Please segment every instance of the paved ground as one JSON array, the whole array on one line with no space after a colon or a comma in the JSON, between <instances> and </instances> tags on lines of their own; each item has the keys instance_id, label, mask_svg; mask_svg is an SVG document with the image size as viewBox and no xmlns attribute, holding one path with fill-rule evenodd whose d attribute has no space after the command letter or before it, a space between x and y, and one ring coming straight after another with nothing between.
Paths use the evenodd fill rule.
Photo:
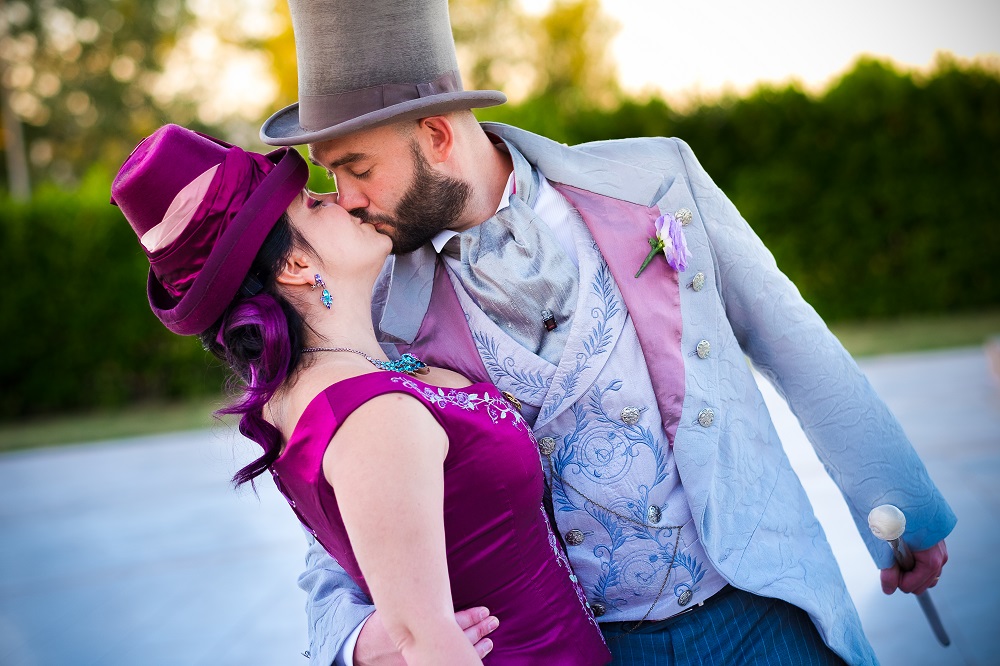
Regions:
<instances>
[{"instance_id":1,"label":"paved ground","mask_svg":"<svg viewBox=\"0 0 1000 666\"><path fill-rule=\"evenodd\" d=\"M295 587L304 541L288 507L264 479L259 499L249 492L232 492L225 480L253 450L226 431L179 434L0 455L0 664L6 666L73 665L80 666L277 666L307 663L298 653L306 648L302 593ZM872 643L884 665L1000 664L1000 570L992 562L1000 544L996 516L1000 510L1000 386L991 376L981 349L871 358L862 364L874 384L899 417L961 521L948 542L951 562L933 595L954 643L946 649L936 645L914 597L881 595L877 575L840 498L781 400L767 386L764 391L795 466L804 479L838 557Z\"/></svg>"}]
</instances>

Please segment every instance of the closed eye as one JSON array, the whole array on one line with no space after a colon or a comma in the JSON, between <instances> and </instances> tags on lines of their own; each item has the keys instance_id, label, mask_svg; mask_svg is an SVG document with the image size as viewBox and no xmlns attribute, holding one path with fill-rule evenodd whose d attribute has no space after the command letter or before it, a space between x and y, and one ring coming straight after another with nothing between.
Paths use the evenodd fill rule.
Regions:
<instances>
[{"instance_id":1,"label":"closed eye","mask_svg":"<svg viewBox=\"0 0 1000 666\"><path fill-rule=\"evenodd\" d=\"M364 180L368 178L371 173L371 168L363 172L357 173L351 172L351 175L355 178L359 180Z\"/></svg>"}]
</instances>

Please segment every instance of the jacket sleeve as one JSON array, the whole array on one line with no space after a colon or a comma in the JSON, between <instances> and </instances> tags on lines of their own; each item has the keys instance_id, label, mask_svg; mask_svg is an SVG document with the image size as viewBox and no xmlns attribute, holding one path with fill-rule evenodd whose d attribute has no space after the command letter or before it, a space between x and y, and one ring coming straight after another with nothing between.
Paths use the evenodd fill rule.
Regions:
<instances>
[{"instance_id":1,"label":"jacket sleeve","mask_svg":"<svg viewBox=\"0 0 1000 666\"><path fill-rule=\"evenodd\" d=\"M789 404L822 463L843 494L860 533L879 568L892 565L891 549L870 534L866 518L872 507L888 503L898 506L907 517L906 541L916 550L927 549L942 539L954 528L956 520L897 421L853 360L812 307L807 304L791 281L778 269L771 254L706 172L685 142L674 140L713 253L717 283L728 321L743 351Z\"/></svg>"},{"instance_id":2,"label":"jacket sleeve","mask_svg":"<svg viewBox=\"0 0 1000 666\"><path fill-rule=\"evenodd\" d=\"M310 664L329 666L334 663L349 636L375 609L370 600L341 567L311 535L307 534L309 545L306 554L306 570L299 576L298 585L307 595L306 609L310 650Z\"/></svg>"}]
</instances>

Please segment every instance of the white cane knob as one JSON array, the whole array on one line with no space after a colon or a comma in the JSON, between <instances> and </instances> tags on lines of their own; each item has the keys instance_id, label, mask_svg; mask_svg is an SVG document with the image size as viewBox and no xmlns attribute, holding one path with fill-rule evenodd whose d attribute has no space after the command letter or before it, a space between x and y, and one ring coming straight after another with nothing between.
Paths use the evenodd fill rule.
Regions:
<instances>
[{"instance_id":1,"label":"white cane knob","mask_svg":"<svg viewBox=\"0 0 1000 666\"><path fill-rule=\"evenodd\" d=\"M885 504L875 508L869 513L868 523L873 535L882 540L891 541L900 538L905 531L906 522L904 514L896 506Z\"/></svg>"}]
</instances>

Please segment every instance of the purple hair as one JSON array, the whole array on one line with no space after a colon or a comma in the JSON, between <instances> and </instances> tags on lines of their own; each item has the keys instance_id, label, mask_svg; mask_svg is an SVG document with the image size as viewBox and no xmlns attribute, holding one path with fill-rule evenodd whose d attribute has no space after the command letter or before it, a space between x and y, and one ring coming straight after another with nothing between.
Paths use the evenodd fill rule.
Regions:
<instances>
[{"instance_id":1,"label":"purple hair","mask_svg":"<svg viewBox=\"0 0 1000 666\"><path fill-rule=\"evenodd\" d=\"M276 276L295 243L302 242L284 214L265 240L238 295L215 325L199 336L206 349L225 362L233 372L228 385L236 397L233 403L217 411L216 415L240 415L239 431L246 437L258 443L264 450L263 455L238 471L232 479L236 486L252 481L268 469L280 453L283 443L282 432L263 418L263 407L299 364L305 324L296 309L274 289Z\"/></svg>"},{"instance_id":2,"label":"purple hair","mask_svg":"<svg viewBox=\"0 0 1000 666\"><path fill-rule=\"evenodd\" d=\"M280 431L262 417L263 408L287 377L291 355L287 320L281 306L271 294L259 294L241 302L227 312L215 340L225 351L225 360L236 373L230 380L230 386L240 392L234 403L217 411L217 415L240 415L239 429L242 435L260 444L264 451L263 455L238 471L233 478L234 484L238 486L255 478L266 470L279 455L283 442ZM246 354L252 347L253 353ZM238 337L241 343L234 343Z\"/></svg>"}]
</instances>

